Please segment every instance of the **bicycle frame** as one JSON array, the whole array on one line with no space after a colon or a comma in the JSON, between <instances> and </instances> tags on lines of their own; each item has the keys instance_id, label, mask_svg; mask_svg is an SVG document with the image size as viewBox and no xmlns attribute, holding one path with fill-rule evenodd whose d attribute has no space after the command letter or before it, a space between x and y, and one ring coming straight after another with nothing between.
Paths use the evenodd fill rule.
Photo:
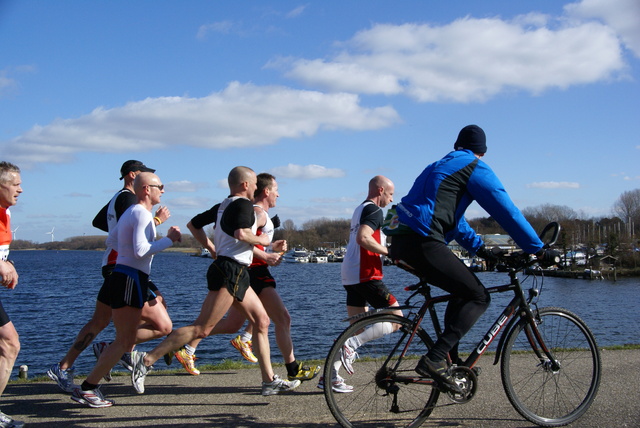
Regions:
<instances>
[{"instance_id":1,"label":"bicycle frame","mask_svg":"<svg viewBox=\"0 0 640 428\"><path fill-rule=\"evenodd\" d=\"M339 361L352 377L351 394L340 394L345 391L325 387L324 392L328 407L338 422L345 427L399 422L403 426L420 426L431 414L441 393L445 392L454 403L465 404L477 394L479 368L475 365L499 336L494 365L500 362L500 375L507 398L518 413L531 422L543 426L564 426L584 416L596 396L601 376L601 359L595 337L586 324L579 316L561 307L538 308L536 297L540 294L536 284L524 291L517 275L536 264L540 269L560 261L558 254L549 248L557 238L560 228L557 223L549 223L540 235L547 250L535 256L521 252L506 254L494 251L494 255L504 261L510 279L507 284L485 288L489 294L512 292L510 300L484 335L475 345L465 361L450 361L457 355L449 354L449 375L458 387L456 391L434 378L438 376L416 371L416 360L434 347L434 339L442 337L443 331L435 305L454 302L456 296L448 294L433 297L431 287L416 269L401 260L393 260L396 265L417 276L421 281L404 289L412 293L401 306L382 308L349 318L352 323L335 341L326 359L324 377L344 381L337 374ZM344 357L346 347L351 347L363 364L355 368ZM388 334L379 335L378 323L393 323L399 337ZM362 333L364 340L354 347L351 338ZM426 316L431 318L434 330L422 325ZM403 315L391 314L399 309L404 311Z\"/></svg>"},{"instance_id":2,"label":"bicycle frame","mask_svg":"<svg viewBox=\"0 0 640 428\"><path fill-rule=\"evenodd\" d=\"M510 284L486 288L489 294L513 291L515 295L483 337L475 346L463 365L469 368L473 368L492 342L500 335L500 340L495 355L494 365L498 364L503 351L506 335L521 318L527 320L526 334L531 347L541 362L550 361L555 365L555 360L550 350L546 347L535 322L535 316L529 305L533 297L537 294L537 290L531 290L529 299L526 298L515 269L509 270ZM436 297L431 296L431 286L422 280L417 286L418 290L408 298L404 305L392 309L412 309L416 307L409 305L409 301L417 294L422 294L426 299L416 314L410 340L406 344L402 355L404 355L418 328L422 323L427 312L432 321L433 327L437 338L443 333L435 307L438 304L447 302L455 297L449 294Z\"/></svg>"}]
</instances>

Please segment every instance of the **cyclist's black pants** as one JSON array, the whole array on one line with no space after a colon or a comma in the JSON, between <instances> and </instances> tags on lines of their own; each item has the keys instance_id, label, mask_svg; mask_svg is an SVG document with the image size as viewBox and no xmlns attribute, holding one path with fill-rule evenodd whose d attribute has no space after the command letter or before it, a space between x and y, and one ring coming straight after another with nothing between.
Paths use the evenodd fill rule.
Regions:
<instances>
[{"instance_id":1,"label":"cyclist's black pants","mask_svg":"<svg viewBox=\"0 0 640 428\"><path fill-rule=\"evenodd\" d=\"M490 295L476 276L444 243L427 239L418 235L393 235L390 251L391 259L401 259L410 265L426 278L429 283L438 287L455 296L448 304L445 314L443 334L428 353L428 357L435 361L445 359L448 352L452 351L452 358L457 358L457 345L460 339L467 333L489 306L490 300Z\"/></svg>"}]
</instances>

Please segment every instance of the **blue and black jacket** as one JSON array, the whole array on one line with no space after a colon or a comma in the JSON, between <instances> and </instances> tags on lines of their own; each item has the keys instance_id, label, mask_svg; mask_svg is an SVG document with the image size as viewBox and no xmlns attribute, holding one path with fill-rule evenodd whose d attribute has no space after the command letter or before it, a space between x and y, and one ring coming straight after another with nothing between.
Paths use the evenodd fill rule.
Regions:
<instances>
[{"instance_id":1,"label":"blue and black jacket","mask_svg":"<svg viewBox=\"0 0 640 428\"><path fill-rule=\"evenodd\" d=\"M465 211L474 200L492 217L498 222L519 246L524 251L531 254L537 253L543 246L536 233L517 207L512 202L502 184L488 165L479 159L469 150L458 150L450 153L440 160L428 166L417 178L408 194L398 203L397 212L399 221L420 235L446 243L455 240L473 255L483 245L483 241L468 224L464 218Z\"/></svg>"}]
</instances>

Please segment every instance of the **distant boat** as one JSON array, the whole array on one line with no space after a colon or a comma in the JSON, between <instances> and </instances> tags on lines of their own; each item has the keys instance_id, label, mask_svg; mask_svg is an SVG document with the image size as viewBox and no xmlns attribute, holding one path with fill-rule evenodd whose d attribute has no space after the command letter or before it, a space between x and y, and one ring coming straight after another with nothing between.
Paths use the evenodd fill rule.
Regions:
<instances>
[{"instance_id":1,"label":"distant boat","mask_svg":"<svg viewBox=\"0 0 640 428\"><path fill-rule=\"evenodd\" d=\"M309 253L304 249L294 249L283 256L283 261L290 263L308 263L310 260Z\"/></svg>"},{"instance_id":2,"label":"distant boat","mask_svg":"<svg viewBox=\"0 0 640 428\"><path fill-rule=\"evenodd\" d=\"M313 263L327 263L328 261L328 256L326 252L322 250L318 250L316 251L310 255L310 261Z\"/></svg>"},{"instance_id":3,"label":"distant boat","mask_svg":"<svg viewBox=\"0 0 640 428\"><path fill-rule=\"evenodd\" d=\"M336 250L338 251L334 251L332 255L331 253L328 258L328 261L331 262L339 262L337 263L343 262L344 258L344 252L340 250Z\"/></svg>"},{"instance_id":4,"label":"distant boat","mask_svg":"<svg viewBox=\"0 0 640 428\"><path fill-rule=\"evenodd\" d=\"M192 254L192 256L197 257L207 258L211 258L211 255L208 249L204 248L202 248L200 253L198 254Z\"/></svg>"}]
</instances>

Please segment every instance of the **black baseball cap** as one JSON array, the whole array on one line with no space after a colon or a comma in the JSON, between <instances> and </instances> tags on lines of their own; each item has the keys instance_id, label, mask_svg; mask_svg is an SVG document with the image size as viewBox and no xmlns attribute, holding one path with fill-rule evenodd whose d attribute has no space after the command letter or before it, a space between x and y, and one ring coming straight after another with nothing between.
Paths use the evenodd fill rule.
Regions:
<instances>
[{"instance_id":1,"label":"black baseball cap","mask_svg":"<svg viewBox=\"0 0 640 428\"><path fill-rule=\"evenodd\" d=\"M134 171L149 172L153 173L156 170L146 167L142 162L135 160L129 160L124 162L121 168L121 174L120 181L130 172Z\"/></svg>"}]
</instances>

